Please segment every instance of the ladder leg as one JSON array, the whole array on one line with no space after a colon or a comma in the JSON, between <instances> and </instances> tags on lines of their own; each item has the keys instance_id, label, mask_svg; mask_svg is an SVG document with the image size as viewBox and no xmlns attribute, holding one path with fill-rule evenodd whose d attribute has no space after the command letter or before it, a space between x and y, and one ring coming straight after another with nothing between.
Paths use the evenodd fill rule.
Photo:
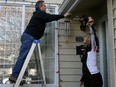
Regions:
<instances>
[{"instance_id":1,"label":"ladder leg","mask_svg":"<svg viewBox=\"0 0 116 87\"><path fill-rule=\"evenodd\" d=\"M41 70L43 79L44 85L44 87L47 87L46 83L45 74L43 63L42 54L41 55L40 43L38 43L39 56L40 60Z\"/></svg>"},{"instance_id":2,"label":"ladder leg","mask_svg":"<svg viewBox=\"0 0 116 87\"><path fill-rule=\"evenodd\" d=\"M40 72L40 68L38 67L40 67L40 63L38 51L38 47L36 45L34 52L35 62L36 68L38 75L37 76L39 81L41 76ZM39 83L39 82L38 81L38 83Z\"/></svg>"},{"instance_id":3,"label":"ladder leg","mask_svg":"<svg viewBox=\"0 0 116 87\"><path fill-rule=\"evenodd\" d=\"M19 87L21 81L26 69L28 64L30 60L36 45L37 44L33 43L29 52L26 58L21 70L17 79L16 84L15 82L14 87Z\"/></svg>"}]
</instances>

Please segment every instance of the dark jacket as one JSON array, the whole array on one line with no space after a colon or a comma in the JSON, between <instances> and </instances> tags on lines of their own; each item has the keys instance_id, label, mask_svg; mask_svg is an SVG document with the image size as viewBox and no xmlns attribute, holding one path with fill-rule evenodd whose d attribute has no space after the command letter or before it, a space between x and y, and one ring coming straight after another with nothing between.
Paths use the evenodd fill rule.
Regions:
<instances>
[{"instance_id":1,"label":"dark jacket","mask_svg":"<svg viewBox=\"0 0 116 87\"><path fill-rule=\"evenodd\" d=\"M36 10L37 11L33 12L33 16L32 16L30 21L25 31L24 32L29 34L35 38L36 39L40 39L44 33L45 28L45 24L48 22L49 22L61 19L61 18L65 18L64 17L63 15L52 15L45 12L44 11Z\"/></svg>"}]
</instances>

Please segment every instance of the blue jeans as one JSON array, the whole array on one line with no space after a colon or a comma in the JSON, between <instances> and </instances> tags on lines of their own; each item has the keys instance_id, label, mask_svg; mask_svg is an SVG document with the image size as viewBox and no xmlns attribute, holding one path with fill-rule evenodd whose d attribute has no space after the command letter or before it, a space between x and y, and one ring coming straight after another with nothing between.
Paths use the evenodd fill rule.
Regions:
<instances>
[{"instance_id":1,"label":"blue jeans","mask_svg":"<svg viewBox=\"0 0 116 87\"><path fill-rule=\"evenodd\" d=\"M14 77L18 77L19 74L24 62L27 55L29 51L34 40L34 38L30 35L26 33L23 33L22 37L21 35L21 42L22 46L21 44L19 55L15 65L14 65L13 69L12 74Z\"/></svg>"}]
</instances>

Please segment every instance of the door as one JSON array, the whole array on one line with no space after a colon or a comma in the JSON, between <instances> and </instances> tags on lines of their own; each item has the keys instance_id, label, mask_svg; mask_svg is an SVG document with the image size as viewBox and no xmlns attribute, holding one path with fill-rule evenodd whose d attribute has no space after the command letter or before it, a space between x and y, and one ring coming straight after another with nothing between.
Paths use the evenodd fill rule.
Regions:
<instances>
[{"instance_id":1,"label":"door","mask_svg":"<svg viewBox=\"0 0 116 87\"><path fill-rule=\"evenodd\" d=\"M16 61L18 56L20 45L20 39L21 35L29 22L30 19L34 10L34 6L28 5L23 5L23 2L22 4L14 5L7 4L7 5L0 6L0 87L12 87L13 84L10 83L8 79L12 71L12 68ZM57 47L57 41L56 43L57 36L56 23L57 22L51 22L46 25L46 29L44 34L42 38L41 39L41 45L42 55L44 63L45 74L47 83L47 87L58 87L58 73L57 49L59 49L55 47ZM27 79L27 83L23 86L26 87L41 87L41 86L40 82L34 81L39 79L39 75L40 73L38 69L39 65L37 61L37 54L35 49L35 52L32 57L25 73L25 78ZM57 5L47 5L47 12L52 13L56 13Z\"/></svg>"}]
</instances>

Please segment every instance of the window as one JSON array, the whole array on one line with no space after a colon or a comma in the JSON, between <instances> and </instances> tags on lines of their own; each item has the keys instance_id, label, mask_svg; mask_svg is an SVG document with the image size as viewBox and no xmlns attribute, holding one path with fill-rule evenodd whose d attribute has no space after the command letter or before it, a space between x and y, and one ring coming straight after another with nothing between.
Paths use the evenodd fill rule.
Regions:
<instances>
[{"instance_id":1,"label":"window","mask_svg":"<svg viewBox=\"0 0 116 87\"><path fill-rule=\"evenodd\" d=\"M9 84L8 79L8 78L12 71L12 68L17 59L19 51L20 45L20 40L22 29L21 31L22 21L22 6L0 6L0 84ZM51 22L46 25L46 29L44 34L42 38L41 39L41 47L42 55L44 63L45 72L47 84L54 84L55 82L55 22ZM35 49L35 52L32 57L25 73L26 79L31 80L36 80L40 79L39 76L39 71L38 67L39 67L38 59L36 58L38 53L37 54ZM32 7L25 7L25 24L26 26L29 22L30 18L31 17L34 10L34 8ZM55 13L55 8L50 8L46 10L50 13ZM39 84L39 82L29 82L28 80L27 84Z\"/></svg>"}]
</instances>

